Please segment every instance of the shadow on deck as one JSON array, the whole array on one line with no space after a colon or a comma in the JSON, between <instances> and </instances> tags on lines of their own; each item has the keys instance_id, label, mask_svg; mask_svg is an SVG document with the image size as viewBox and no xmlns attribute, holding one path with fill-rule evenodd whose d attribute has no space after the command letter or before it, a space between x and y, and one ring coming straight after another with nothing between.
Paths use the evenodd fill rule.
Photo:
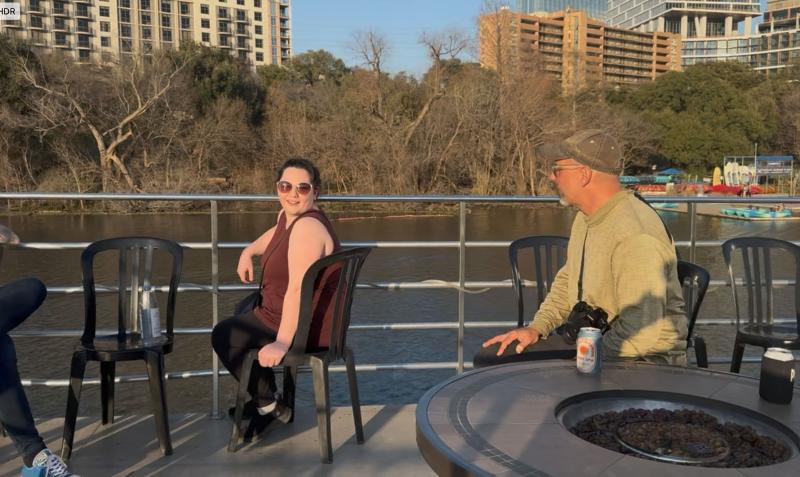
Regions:
<instances>
[{"instance_id":1,"label":"shadow on deck","mask_svg":"<svg viewBox=\"0 0 800 477\"><path fill-rule=\"evenodd\" d=\"M173 415L170 420L174 454L165 458L161 455L156 438L152 416L118 416L113 425L102 427L98 417L80 418L70 468L84 477L119 476L153 476L157 475L201 477L222 475L234 476L286 475L291 477L326 475L353 476L435 476L421 456L415 442L415 406L362 406L366 440L362 446L355 443L351 408L334 408L331 421L334 451L333 464L321 464L316 420L312 409L300 408L293 424L272 423L265 433L242 445L236 453L228 453L226 449L232 426L230 419L212 419L206 414ZM0 477L17 477L21 463L10 439L0 437ZM62 419L52 419L37 423L49 447L56 452L60 451Z\"/></svg>"}]
</instances>

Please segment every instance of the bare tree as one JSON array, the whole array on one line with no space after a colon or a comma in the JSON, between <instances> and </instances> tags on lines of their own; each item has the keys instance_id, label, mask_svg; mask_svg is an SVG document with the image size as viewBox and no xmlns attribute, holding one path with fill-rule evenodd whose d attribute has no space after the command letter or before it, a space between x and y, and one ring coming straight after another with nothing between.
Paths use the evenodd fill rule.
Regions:
<instances>
[{"instance_id":1,"label":"bare tree","mask_svg":"<svg viewBox=\"0 0 800 477\"><path fill-rule=\"evenodd\" d=\"M389 46L387 41L382 35L372 30L364 32L356 32L354 35L354 41L351 47L361 61L374 75L375 87L377 95L376 104L374 112L379 118L384 119L384 98L385 94L383 85L384 81L384 62L389 51Z\"/></svg>"},{"instance_id":2,"label":"bare tree","mask_svg":"<svg viewBox=\"0 0 800 477\"><path fill-rule=\"evenodd\" d=\"M469 46L469 37L459 30L450 30L445 32L435 33L423 33L420 41L426 48L432 64L428 74L432 92L414 120L407 126L404 139L404 145L407 146L419 126L425 118L434 102L442 97L445 93L443 61L448 59L453 60Z\"/></svg>"},{"instance_id":3,"label":"bare tree","mask_svg":"<svg viewBox=\"0 0 800 477\"><path fill-rule=\"evenodd\" d=\"M190 55L171 55L158 53L152 57L134 58L116 67L109 68L77 65L66 59L48 58L50 67L27 56L15 57L16 68L24 83L34 89L34 93L25 97L26 106L42 120L38 129L43 134L50 130L69 126L84 130L90 134L96 145L102 176L102 190L107 191L114 171L120 175L130 190L139 190L129 168L121 157L120 147L134 136L134 123L151 108L162 100L167 92L171 90L177 77L190 60Z\"/></svg>"},{"instance_id":4,"label":"bare tree","mask_svg":"<svg viewBox=\"0 0 800 477\"><path fill-rule=\"evenodd\" d=\"M13 167L11 159L12 155L19 159L19 174L16 186L20 187L26 181L36 187L37 181L30 161L31 139L30 131L35 130L37 126L36 118L21 114L6 105L0 105L0 122L3 126L0 130L0 152L7 175L4 178L5 190L11 190L10 184L6 180L12 175L11 171Z\"/></svg>"}]
</instances>

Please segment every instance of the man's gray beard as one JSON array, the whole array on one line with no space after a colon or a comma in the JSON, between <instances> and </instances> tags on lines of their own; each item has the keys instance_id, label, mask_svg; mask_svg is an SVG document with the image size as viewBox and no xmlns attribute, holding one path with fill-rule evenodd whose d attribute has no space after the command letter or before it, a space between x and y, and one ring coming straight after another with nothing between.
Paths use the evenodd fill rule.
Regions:
<instances>
[{"instance_id":1,"label":"man's gray beard","mask_svg":"<svg viewBox=\"0 0 800 477\"><path fill-rule=\"evenodd\" d=\"M559 196L559 204L565 207L569 207L571 205L563 196Z\"/></svg>"}]
</instances>

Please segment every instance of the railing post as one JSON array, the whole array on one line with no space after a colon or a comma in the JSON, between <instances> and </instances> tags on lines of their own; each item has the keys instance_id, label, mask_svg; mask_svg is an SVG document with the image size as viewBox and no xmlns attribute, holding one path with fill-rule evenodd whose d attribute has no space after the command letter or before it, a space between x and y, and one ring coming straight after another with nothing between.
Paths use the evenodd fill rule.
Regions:
<instances>
[{"instance_id":1,"label":"railing post","mask_svg":"<svg viewBox=\"0 0 800 477\"><path fill-rule=\"evenodd\" d=\"M687 203L690 220L690 240L689 261L696 264L696 221L697 217L696 208L697 203L692 202Z\"/></svg>"},{"instance_id":2,"label":"railing post","mask_svg":"<svg viewBox=\"0 0 800 477\"><path fill-rule=\"evenodd\" d=\"M458 317L459 321L457 343L457 362L458 360L457 370L459 374L464 373L464 341L465 319L464 291L466 278L465 277L466 234L466 203L462 201L459 204L459 279L458 302Z\"/></svg>"},{"instance_id":3,"label":"railing post","mask_svg":"<svg viewBox=\"0 0 800 477\"><path fill-rule=\"evenodd\" d=\"M218 295L219 289L219 248L218 225L218 206L217 201L211 200L211 274L212 296L212 329L218 323L219 315ZM219 360L212 348L212 404L211 417L215 419L220 419L222 415L219 408L220 395L219 378Z\"/></svg>"}]
</instances>

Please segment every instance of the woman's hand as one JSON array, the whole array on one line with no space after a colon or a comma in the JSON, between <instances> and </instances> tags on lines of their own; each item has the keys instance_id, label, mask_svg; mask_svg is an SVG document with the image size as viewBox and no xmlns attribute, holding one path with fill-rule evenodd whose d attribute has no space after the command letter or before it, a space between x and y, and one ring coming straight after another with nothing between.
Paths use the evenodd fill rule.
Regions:
<instances>
[{"instance_id":1,"label":"woman's hand","mask_svg":"<svg viewBox=\"0 0 800 477\"><path fill-rule=\"evenodd\" d=\"M237 273L240 279L244 283L252 283L254 274L252 258L252 254L246 250L241 253L238 264L237 269Z\"/></svg>"},{"instance_id":2,"label":"woman's hand","mask_svg":"<svg viewBox=\"0 0 800 477\"><path fill-rule=\"evenodd\" d=\"M281 343L276 342L266 345L259 350L258 357L259 364L263 367L271 367L279 365L288 350L288 346Z\"/></svg>"}]
</instances>

